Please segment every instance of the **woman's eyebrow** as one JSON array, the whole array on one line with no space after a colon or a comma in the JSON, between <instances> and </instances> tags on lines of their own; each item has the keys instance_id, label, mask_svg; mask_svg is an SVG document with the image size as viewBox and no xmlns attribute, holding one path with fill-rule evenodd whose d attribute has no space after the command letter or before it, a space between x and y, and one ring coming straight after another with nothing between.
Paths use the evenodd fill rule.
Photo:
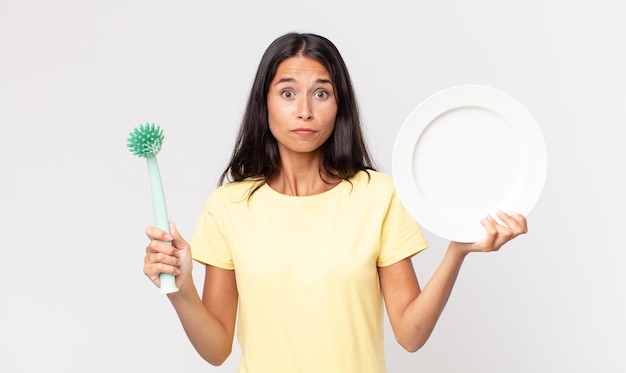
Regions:
<instances>
[{"instance_id":1,"label":"woman's eyebrow","mask_svg":"<svg viewBox=\"0 0 626 373\"><path fill-rule=\"evenodd\" d=\"M328 84L332 85L332 81L328 79L326 79L320 78L315 81L318 83L324 84Z\"/></svg>"},{"instance_id":2,"label":"woman's eyebrow","mask_svg":"<svg viewBox=\"0 0 626 373\"><path fill-rule=\"evenodd\" d=\"M281 83L291 82L295 82L296 80L294 78L290 77L284 77L277 81L275 85L277 85Z\"/></svg>"},{"instance_id":3,"label":"woman's eyebrow","mask_svg":"<svg viewBox=\"0 0 626 373\"><path fill-rule=\"evenodd\" d=\"M280 83L294 82L297 80L296 79L291 77L285 77L278 80L275 85L282 84ZM332 85L332 81L328 79L322 78L318 78L317 80L316 78L316 83L321 84L328 84Z\"/></svg>"}]
</instances>

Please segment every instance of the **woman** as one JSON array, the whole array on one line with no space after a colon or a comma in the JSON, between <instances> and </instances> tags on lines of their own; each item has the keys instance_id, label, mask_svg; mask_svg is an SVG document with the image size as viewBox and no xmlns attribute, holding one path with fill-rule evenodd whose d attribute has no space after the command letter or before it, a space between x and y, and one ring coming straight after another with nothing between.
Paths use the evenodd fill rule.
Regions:
<instances>
[{"instance_id":1,"label":"woman","mask_svg":"<svg viewBox=\"0 0 626 373\"><path fill-rule=\"evenodd\" d=\"M428 246L419 227L407 213L396 196L390 177L375 171L363 140L355 97L347 69L338 51L330 41L317 35L291 33L276 39L267 49L260 63L230 163L220 179L221 186L209 197L190 243L186 242L171 223L170 234L151 226L146 231L151 241L146 250L144 272L158 286L160 272L175 274L179 291L168 295L191 342L202 357L215 366L220 364L230 355L238 313L238 339L242 348L241 372L385 372L383 341L383 299L397 341L408 351L417 351L428 339L445 305L465 256L473 251L495 251L512 238L527 231L525 218L518 214L497 213L504 225L489 217L481 220L486 232L484 240L473 244L451 242L439 267L423 290L419 286L410 258ZM198 296L191 274L192 257L206 266L202 299ZM161 241L173 241L171 247Z\"/></svg>"}]
</instances>

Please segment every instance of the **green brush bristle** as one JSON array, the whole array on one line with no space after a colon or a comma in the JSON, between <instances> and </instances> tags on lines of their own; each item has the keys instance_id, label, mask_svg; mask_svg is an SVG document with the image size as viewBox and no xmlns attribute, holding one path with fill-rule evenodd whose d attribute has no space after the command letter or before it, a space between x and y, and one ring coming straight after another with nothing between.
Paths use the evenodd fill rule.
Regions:
<instances>
[{"instance_id":1,"label":"green brush bristle","mask_svg":"<svg viewBox=\"0 0 626 373\"><path fill-rule=\"evenodd\" d=\"M148 124L144 125L141 125L133 130L130 134L127 141L127 147L129 148L130 152L140 157L147 158L155 155L160 151L164 137L163 133L159 126L152 124Z\"/></svg>"}]
</instances>

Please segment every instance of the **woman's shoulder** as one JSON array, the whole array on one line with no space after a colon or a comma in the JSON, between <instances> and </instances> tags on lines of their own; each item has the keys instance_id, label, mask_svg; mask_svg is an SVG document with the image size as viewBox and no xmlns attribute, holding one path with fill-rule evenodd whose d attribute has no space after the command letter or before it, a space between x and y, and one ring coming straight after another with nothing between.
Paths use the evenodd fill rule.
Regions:
<instances>
[{"instance_id":1,"label":"woman's shoulder","mask_svg":"<svg viewBox=\"0 0 626 373\"><path fill-rule=\"evenodd\" d=\"M360 171L352 178L353 180L370 182L377 183L390 184L394 184L391 176L385 173L380 171L371 170L367 169L369 170L364 170Z\"/></svg>"},{"instance_id":2,"label":"woman's shoulder","mask_svg":"<svg viewBox=\"0 0 626 373\"><path fill-rule=\"evenodd\" d=\"M213 191L209 197L209 201L218 202L216 201L231 202L237 202L246 201L252 192L254 190L261 185L262 181L255 179L247 179L242 181L230 182L222 185Z\"/></svg>"},{"instance_id":3,"label":"woman's shoulder","mask_svg":"<svg viewBox=\"0 0 626 373\"><path fill-rule=\"evenodd\" d=\"M357 173L351 180L354 184L370 189L393 190L395 185L391 176L385 173L379 171L369 170L365 170Z\"/></svg>"}]
</instances>

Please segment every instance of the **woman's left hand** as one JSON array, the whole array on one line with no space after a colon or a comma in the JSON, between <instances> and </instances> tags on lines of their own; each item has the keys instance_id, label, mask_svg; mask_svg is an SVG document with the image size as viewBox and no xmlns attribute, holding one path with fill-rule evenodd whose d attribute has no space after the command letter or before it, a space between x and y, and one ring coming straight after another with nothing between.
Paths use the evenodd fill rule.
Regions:
<instances>
[{"instance_id":1,"label":"woman's left hand","mask_svg":"<svg viewBox=\"0 0 626 373\"><path fill-rule=\"evenodd\" d=\"M486 233L485 237L480 241L473 243L454 243L458 248L466 254L470 252L488 252L497 251L507 242L520 235L528 232L527 223L526 219L523 215L516 213L509 214L502 211L497 211L497 216L504 224L498 223L493 217L489 216L482 219L481 223L485 229Z\"/></svg>"}]
</instances>

